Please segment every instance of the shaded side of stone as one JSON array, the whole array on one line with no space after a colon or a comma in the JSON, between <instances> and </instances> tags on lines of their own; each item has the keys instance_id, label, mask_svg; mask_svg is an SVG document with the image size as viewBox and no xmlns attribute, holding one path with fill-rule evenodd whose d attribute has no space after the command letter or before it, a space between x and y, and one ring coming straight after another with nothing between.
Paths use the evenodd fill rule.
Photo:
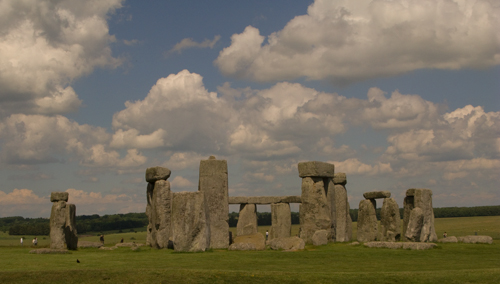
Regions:
<instances>
[{"instance_id":1,"label":"shaded side of stone","mask_svg":"<svg viewBox=\"0 0 500 284\"><path fill-rule=\"evenodd\" d=\"M290 205L287 203L278 203L276 204L271 204L271 213L272 225L269 232L269 239L281 238L285 238L290 237L291 233L291 214Z\"/></svg>"},{"instance_id":2,"label":"shaded side of stone","mask_svg":"<svg viewBox=\"0 0 500 284\"><path fill-rule=\"evenodd\" d=\"M358 214L357 229L357 240L360 242L368 242L375 241L377 237L378 226L377 221L375 205L375 200L361 200L359 204Z\"/></svg>"},{"instance_id":3,"label":"shaded side of stone","mask_svg":"<svg viewBox=\"0 0 500 284\"><path fill-rule=\"evenodd\" d=\"M219 249L222 248L228 248L229 244L229 231L228 216L229 212L228 193L228 177L227 160L218 160L214 159L204 160L200 161L199 178L199 191L204 192L205 200L208 210L208 216L210 227L210 247Z\"/></svg>"},{"instance_id":4,"label":"shaded side of stone","mask_svg":"<svg viewBox=\"0 0 500 284\"><path fill-rule=\"evenodd\" d=\"M67 202L69 197L69 193L67 192L51 192L51 194L50 201L53 202L63 201Z\"/></svg>"},{"instance_id":5,"label":"shaded side of stone","mask_svg":"<svg viewBox=\"0 0 500 284\"><path fill-rule=\"evenodd\" d=\"M333 179L334 184L337 184L345 186L347 182L346 179L346 174L344 173L335 173Z\"/></svg>"},{"instance_id":6,"label":"shaded side of stone","mask_svg":"<svg viewBox=\"0 0 500 284\"><path fill-rule=\"evenodd\" d=\"M64 232L67 249L72 250L76 250L78 247L78 238L76 226L76 206L73 204L67 204L66 207L66 214L65 212L66 218Z\"/></svg>"},{"instance_id":7,"label":"shaded side of stone","mask_svg":"<svg viewBox=\"0 0 500 284\"><path fill-rule=\"evenodd\" d=\"M380 228L381 230L379 239L382 241L399 241L401 236L401 223L399 209L398 205L394 198L384 198L383 205L381 209L381 217L380 224L381 224Z\"/></svg>"},{"instance_id":8,"label":"shaded side of stone","mask_svg":"<svg viewBox=\"0 0 500 284\"><path fill-rule=\"evenodd\" d=\"M171 172L168 168L162 167L156 166L158 167L151 167L146 169L145 178L147 182L154 183L159 180L166 180L170 177L171 173Z\"/></svg>"},{"instance_id":9,"label":"shaded side of stone","mask_svg":"<svg viewBox=\"0 0 500 284\"><path fill-rule=\"evenodd\" d=\"M147 232L146 241L146 245L157 248L156 241L156 229L153 230L154 226L153 213L153 199L154 183L148 183L147 186L147 197L146 214L148 218Z\"/></svg>"},{"instance_id":10,"label":"shaded side of stone","mask_svg":"<svg viewBox=\"0 0 500 284\"><path fill-rule=\"evenodd\" d=\"M405 236L409 221L410 217L411 210L415 207L414 204L414 197L412 196L406 196L404 199L403 207L404 209L403 215L403 219L402 236ZM404 242L405 239L406 238L402 238Z\"/></svg>"},{"instance_id":11,"label":"shaded side of stone","mask_svg":"<svg viewBox=\"0 0 500 284\"><path fill-rule=\"evenodd\" d=\"M300 237L308 244L312 244L312 238L315 232L319 230L331 230L332 225L331 216L331 201L327 200L328 183L329 178L309 177L302 178L302 185L301 187L302 193L301 197L302 201L299 212L300 224Z\"/></svg>"},{"instance_id":12,"label":"shaded side of stone","mask_svg":"<svg viewBox=\"0 0 500 284\"><path fill-rule=\"evenodd\" d=\"M59 202L54 202L51 210L50 223L50 237L51 241L50 246L51 249L66 249L65 240L65 234L64 230L65 230L67 205L65 201L57 201Z\"/></svg>"},{"instance_id":13,"label":"shaded side of stone","mask_svg":"<svg viewBox=\"0 0 500 284\"><path fill-rule=\"evenodd\" d=\"M258 230L257 229L258 225L257 224L256 204L241 204L240 209L237 226L237 236L249 235L256 234Z\"/></svg>"},{"instance_id":14,"label":"shaded side of stone","mask_svg":"<svg viewBox=\"0 0 500 284\"><path fill-rule=\"evenodd\" d=\"M328 163L315 161L311 161L309 162L302 162L298 163L299 178L300 177L302 178L307 177L328 177L333 178L334 176L334 165Z\"/></svg>"},{"instance_id":15,"label":"shaded side of stone","mask_svg":"<svg viewBox=\"0 0 500 284\"><path fill-rule=\"evenodd\" d=\"M405 235L406 240L413 242L420 242L421 240L420 238L424 220L423 210L421 208L417 207L413 209L412 209L410 213L409 220Z\"/></svg>"}]
</instances>

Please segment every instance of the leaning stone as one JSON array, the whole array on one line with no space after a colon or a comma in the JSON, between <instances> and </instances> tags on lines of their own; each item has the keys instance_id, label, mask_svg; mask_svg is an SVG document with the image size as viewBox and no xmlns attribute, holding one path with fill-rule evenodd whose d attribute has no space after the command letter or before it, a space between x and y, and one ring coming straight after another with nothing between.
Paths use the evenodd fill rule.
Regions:
<instances>
[{"instance_id":1,"label":"leaning stone","mask_svg":"<svg viewBox=\"0 0 500 284\"><path fill-rule=\"evenodd\" d=\"M389 191L374 191L370 192L367 192L363 194L363 197L366 199L373 199L386 198L390 198L391 194Z\"/></svg>"},{"instance_id":2,"label":"leaning stone","mask_svg":"<svg viewBox=\"0 0 500 284\"><path fill-rule=\"evenodd\" d=\"M234 243L229 246L228 250L233 251L245 251L256 250L256 248L254 244L252 243Z\"/></svg>"},{"instance_id":3,"label":"leaning stone","mask_svg":"<svg viewBox=\"0 0 500 284\"><path fill-rule=\"evenodd\" d=\"M65 249L56 249L44 248L40 248L42 249L38 249L30 250L29 253L32 254L67 254L71 253L67 250Z\"/></svg>"},{"instance_id":4,"label":"leaning stone","mask_svg":"<svg viewBox=\"0 0 500 284\"><path fill-rule=\"evenodd\" d=\"M53 202L63 201L67 202L69 197L69 193L67 192L51 192L51 194L50 201Z\"/></svg>"},{"instance_id":5,"label":"leaning stone","mask_svg":"<svg viewBox=\"0 0 500 284\"><path fill-rule=\"evenodd\" d=\"M475 243L484 244L492 244L493 242L493 241L492 237L488 236L480 235L467 235L469 236L459 237L458 236L458 241L464 243L468 243L477 244Z\"/></svg>"},{"instance_id":6,"label":"leaning stone","mask_svg":"<svg viewBox=\"0 0 500 284\"><path fill-rule=\"evenodd\" d=\"M285 238L290 237L291 233L291 214L290 205L286 203L280 203L276 204L271 204L271 213L272 225L269 232L269 239L281 238Z\"/></svg>"},{"instance_id":7,"label":"leaning stone","mask_svg":"<svg viewBox=\"0 0 500 284\"><path fill-rule=\"evenodd\" d=\"M65 201L57 201L59 202L54 202L52 207L50 219L50 249L66 249L65 238L65 231L64 233L66 223L66 219L67 205Z\"/></svg>"},{"instance_id":8,"label":"leaning stone","mask_svg":"<svg viewBox=\"0 0 500 284\"><path fill-rule=\"evenodd\" d=\"M172 208L171 212L172 228L173 234L172 239L175 251L191 252L204 251L210 246L210 229L207 217L207 210L204 199L205 200L203 192L180 192L172 193Z\"/></svg>"},{"instance_id":9,"label":"leaning stone","mask_svg":"<svg viewBox=\"0 0 500 284\"><path fill-rule=\"evenodd\" d=\"M305 248L305 241L300 238L296 236L292 237L282 238L276 238L269 241L268 242L269 247L274 250L301 250Z\"/></svg>"},{"instance_id":10,"label":"leaning stone","mask_svg":"<svg viewBox=\"0 0 500 284\"><path fill-rule=\"evenodd\" d=\"M224 248L228 248L229 244L229 237L228 233L229 229L228 218L229 211L228 196L228 177L227 160L216 160L214 156L211 156L209 160L200 160L199 177L199 191L204 192L206 204L208 211L208 215L207 217L210 221L210 248L214 248L219 249Z\"/></svg>"},{"instance_id":11,"label":"leaning stone","mask_svg":"<svg viewBox=\"0 0 500 284\"><path fill-rule=\"evenodd\" d=\"M241 204L240 209L237 226L237 236L250 235L258 233L257 227L258 227L257 223L256 204Z\"/></svg>"},{"instance_id":12,"label":"leaning stone","mask_svg":"<svg viewBox=\"0 0 500 284\"><path fill-rule=\"evenodd\" d=\"M300 225L300 237L308 244L312 244L312 238L315 232L319 230L331 230L332 226L331 215L331 201L326 197L325 183L330 184L329 179L325 179L318 177L306 177L302 179L302 184L301 188L302 194L301 196L302 200L299 211Z\"/></svg>"},{"instance_id":13,"label":"leaning stone","mask_svg":"<svg viewBox=\"0 0 500 284\"><path fill-rule=\"evenodd\" d=\"M159 180L166 180L170 177L171 173L171 172L168 168L162 167L156 166L158 167L153 167L147 168L145 175L145 177L146 181L150 183L154 183Z\"/></svg>"},{"instance_id":14,"label":"leaning stone","mask_svg":"<svg viewBox=\"0 0 500 284\"><path fill-rule=\"evenodd\" d=\"M333 178L334 176L334 165L328 163L315 161L311 161L309 162L302 162L298 163L299 178L300 177L302 178L307 177L328 177Z\"/></svg>"},{"instance_id":15,"label":"leaning stone","mask_svg":"<svg viewBox=\"0 0 500 284\"><path fill-rule=\"evenodd\" d=\"M443 238L438 240L438 242L443 243L457 243L458 241L457 237L453 236L449 236L445 238Z\"/></svg>"},{"instance_id":16,"label":"leaning stone","mask_svg":"<svg viewBox=\"0 0 500 284\"><path fill-rule=\"evenodd\" d=\"M345 186L347 182L346 179L346 174L344 173L335 173L333 179L334 184L337 184Z\"/></svg>"},{"instance_id":17,"label":"leaning stone","mask_svg":"<svg viewBox=\"0 0 500 284\"><path fill-rule=\"evenodd\" d=\"M264 250L265 248L265 236L260 233L255 233L257 234L248 235L238 236L234 239L234 243L230 246L237 244L242 243L247 243L252 244L254 245L256 250Z\"/></svg>"},{"instance_id":18,"label":"leaning stone","mask_svg":"<svg viewBox=\"0 0 500 284\"><path fill-rule=\"evenodd\" d=\"M104 245L100 242L81 241L80 241L78 241L78 248L99 248L103 246Z\"/></svg>"},{"instance_id":19,"label":"leaning stone","mask_svg":"<svg viewBox=\"0 0 500 284\"><path fill-rule=\"evenodd\" d=\"M380 238L381 241L399 241L401 236L401 223L399 209L398 205L394 198L384 198L383 205L381 209L381 218L380 223L381 227Z\"/></svg>"},{"instance_id":20,"label":"leaning stone","mask_svg":"<svg viewBox=\"0 0 500 284\"><path fill-rule=\"evenodd\" d=\"M377 237L378 225L377 221L375 205L375 201L367 200L361 200L359 204L358 214L357 229L357 240L360 242L368 242L375 241Z\"/></svg>"},{"instance_id":21,"label":"leaning stone","mask_svg":"<svg viewBox=\"0 0 500 284\"><path fill-rule=\"evenodd\" d=\"M324 230L319 230L315 232L312 238L312 244L316 246L325 245L327 244L329 239L330 239L330 231Z\"/></svg>"},{"instance_id":22,"label":"leaning stone","mask_svg":"<svg viewBox=\"0 0 500 284\"><path fill-rule=\"evenodd\" d=\"M78 237L76 227L76 206L73 204L67 204L66 209L66 219L64 231L65 237L65 242L68 250L76 250L78 247Z\"/></svg>"},{"instance_id":23,"label":"leaning stone","mask_svg":"<svg viewBox=\"0 0 500 284\"><path fill-rule=\"evenodd\" d=\"M408 241L417 242L421 242L420 237L424 219L424 217L422 209L418 207L417 207L410 211L410 213L409 222L406 230L405 237Z\"/></svg>"}]
</instances>

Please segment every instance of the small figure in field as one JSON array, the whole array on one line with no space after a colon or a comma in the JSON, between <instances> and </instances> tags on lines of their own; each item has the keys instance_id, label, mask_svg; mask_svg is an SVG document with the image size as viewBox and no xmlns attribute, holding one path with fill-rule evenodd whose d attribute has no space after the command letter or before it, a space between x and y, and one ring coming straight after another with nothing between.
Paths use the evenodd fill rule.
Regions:
<instances>
[{"instance_id":1,"label":"small figure in field","mask_svg":"<svg viewBox=\"0 0 500 284\"><path fill-rule=\"evenodd\" d=\"M267 241L268 240L268 236L269 236L268 230L266 230L266 236L265 240Z\"/></svg>"},{"instance_id":2,"label":"small figure in field","mask_svg":"<svg viewBox=\"0 0 500 284\"><path fill-rule=\"evenodd\" d=\"M100 241L104 246L104 235L101 235L100 237Z\"/></svg>"},{"instance_id":3,"label":"small figure in field","mask_svg":"<svg viewBox=\"0 0 500 284\"><path fill-rule=\"evenodd\" d=\"M444 232L443 237L446 238L447 237L447 233L445 232Z\"/></svg>"},{"instance_id":4,"label":"small figure in field","mask_svg":"<svg viewBox=\"0 0 500 284\"><path fill-rule=\"evenodd\" d=\"M21 237L20 242L21 246L23 246L24 237Z\"/></svg>"},{"instance_id":5,"label":"small figure in field","mask_svg":"<svg viewBox=\"0 0 500 284\"><path fill-rule=\"evenodd\" d=\"M120 243L123 243L124 241L123 237L122 239L121 237Z\"/></svg>"},{"instance_id":6,"label":"small figure in field","mask_svg":"<svg viewBox=\"0 0 500 284\"><path fill-rule=\"evenodd\" d=\"M36 236L34 239L34 242L33 242L36 247L38 243L38 240Z\"/></svg>"}]
</instances>

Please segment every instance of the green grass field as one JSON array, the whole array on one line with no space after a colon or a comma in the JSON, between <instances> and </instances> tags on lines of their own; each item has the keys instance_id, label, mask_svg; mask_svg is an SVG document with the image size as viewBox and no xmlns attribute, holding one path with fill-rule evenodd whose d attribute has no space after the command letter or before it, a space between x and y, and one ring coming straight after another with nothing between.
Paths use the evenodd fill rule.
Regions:
<instances>
[{"instance_id":1,"label":"green grass field","mask_svg":"<svg viewBox=\"0 0 500 284\"><path fill-rule=\"evenodd\" d=\"M250 282L255 283L500 283L500 216L486 217L436 219L436 230L440 235L445 231L450 235L458 236L478 233L492 236L495 240L492 245L476 244L439 244L438 248L424 251L373 249L341 243L333 243L322 247L307 246L305 250L296 252L272 251L238 251L216 250L203 253L176 253L171 250L157 250L143 247L138 251L133 251L129 248L121 248L111 251L105 251L97 249L81 249L65 255L36 255L27 253L32 249L28 246L20 247L18 236L0 235L0 283L246 283ZM125 241L145 242L145 231L105 235L106 246L112 246L123 237ZM81 237L82 240L97 241L99 237L95 236ZM47 246L50 241L39 238L39 246ZM299 226L294 226L292 234L296 234ZM32 236L25 236L30 245ZM269 227L259 227L262 233Z\"/></svg>"}]
</instances>

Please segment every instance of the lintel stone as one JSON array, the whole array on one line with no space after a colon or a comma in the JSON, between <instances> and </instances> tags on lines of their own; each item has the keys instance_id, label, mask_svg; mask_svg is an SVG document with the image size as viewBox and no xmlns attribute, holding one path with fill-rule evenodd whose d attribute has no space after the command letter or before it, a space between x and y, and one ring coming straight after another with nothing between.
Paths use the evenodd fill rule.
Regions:
<instances>
[{"instance_id":1,"label":"lintel stone","mask_svg":"<svg viewBox=\"0 0 500 284\"><path fill-rule=\"evenodd\" d=\"M151 167L146 169L145 177L146 181L150 183L154 183L158 180L166 180L170 177L171 173L171 172L168 168L156 166L157 167Z\"/></svg>"},{"instance_id":2,"label":"lintel stone","mask_svg":"<svg viewBox=\"0 0 500 284\"><path fill-rule=\"evenodd\" d=\"M50 201L53 202L63 201L67 202L69 197L69 193L67 192L51 192L51 194Z\"/></svg>"},{"instance_id":3,"label":"lintel stone","mask_svg":"<svg viewBox=\"0 0 500 284\"><path fill-rule=\"evenodd\" d=\"M229 197L229 204L263 204L284 203L301 203L301 196L254 196L252 197Z\"/></svg>"},{"instance_id":4,"label":"lintel stone","mask_svg":"<svg viewBox=\"0 0 500 284\"><path fill-rule=\"evenodd\" d=\"M347 181L346 180L346 174L344 173L335 173L333 179L334 184L337 184L346 185Z\"/></svg>"},{"instance_id":5,"label":"lintel stone","mask_svg":"<svg viewBox=\"0 0 500 284\"><path fill-rule=\"evenodd\" d=\"M363 194L363 197L366 199L371 199L386 198L390 198L391 194L391 192L389 191L373 191L371 192L367 192Z\"/></svg>"},{"instance_id":6,"label":"lintel stone","mask_svg":"<svg viewBox=\"0 0 500 284\"><path fill-rule=\"evenodd\" d=\"M328 178L326 177L333 178L334 176L334 165L329 163L322 162L316 161L312 161L308 162L302 162L298 163L299 178L300 176L301 178L308 177L323 177Z\"/></svg>"}]
</instances>

